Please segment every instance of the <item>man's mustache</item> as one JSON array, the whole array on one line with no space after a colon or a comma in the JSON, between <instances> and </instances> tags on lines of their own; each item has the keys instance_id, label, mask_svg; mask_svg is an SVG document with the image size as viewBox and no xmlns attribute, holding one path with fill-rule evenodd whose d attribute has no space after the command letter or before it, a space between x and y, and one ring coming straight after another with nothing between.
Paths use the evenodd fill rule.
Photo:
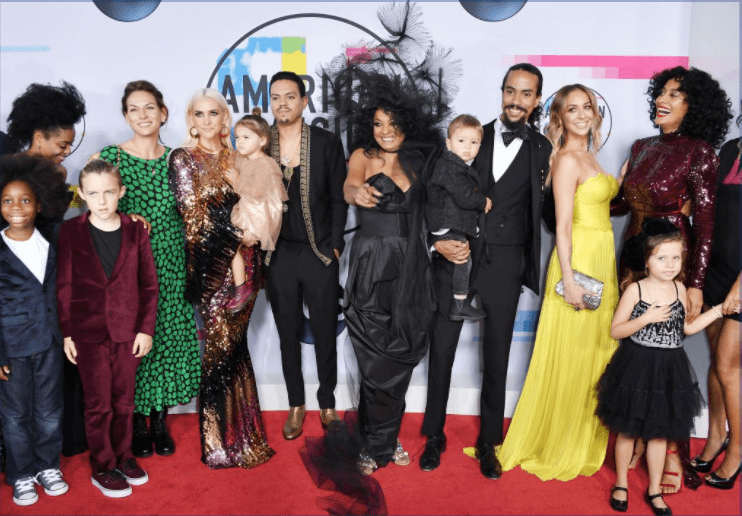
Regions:
<instances>
[{"instance_id":1,"label":"man's mustache","mask_svg":"<svg viewBox=\"0 0 742 516\"><path fill-rule=\"evenodd\" d=\"M514 109L519 110L525 113L527 110L523 107L518 105L512 104L508 105L506 105L504 109Z\"/></svg>"}]
</instances>

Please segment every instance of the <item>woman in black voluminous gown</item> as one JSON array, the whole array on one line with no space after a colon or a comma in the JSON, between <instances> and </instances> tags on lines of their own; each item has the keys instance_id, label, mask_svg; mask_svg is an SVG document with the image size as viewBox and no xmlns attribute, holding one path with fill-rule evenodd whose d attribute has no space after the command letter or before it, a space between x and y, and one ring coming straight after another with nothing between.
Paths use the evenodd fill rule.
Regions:
<instances>
[{"instance_id":1,"label":"woman in black voluminous gown","mask_svg":"<svg viewBox=\"0 0 742 516\"><path fill-rule=\"evenodd\" d=\"M389 97L369 104L359 123L373 127L372 138L352 153L349 164L349 173L344 188L346 202L358 207L360 229L353 240L344 304L344 312L360 373L359 404L359 427L364 446L357 464L362 473L368 474L391 461L399 465L407 465L411 460L397 439L405 406L405 396L414 368L426 353L430 323L435 306L429 259L425 247L421 224L424 193L422 177L425 163L422 153L406 140L404 107L394 105ZM368 129L360 126L356 134L369 133Z\"/></svg>"}]
</instances>

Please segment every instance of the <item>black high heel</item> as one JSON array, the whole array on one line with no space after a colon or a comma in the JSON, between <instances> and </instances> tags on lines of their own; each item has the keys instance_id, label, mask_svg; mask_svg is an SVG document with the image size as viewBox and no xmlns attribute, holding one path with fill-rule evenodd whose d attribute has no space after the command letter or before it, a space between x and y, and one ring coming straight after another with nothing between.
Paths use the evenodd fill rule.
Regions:
<instances>
[{"instance_id":1,"label":"black high heel","mask_svg":"<svg viewBox=\"0 0 742 516\"><path fill-rule=\"evenodd\" d=\"M689 464L690 468L699 473L709 473L711 470L715 461L727 448L731 439L728 433L726 438L722 445L715 455L708 461L704 461L700 459L700 455L697 455Z\"/></svg>"},{"instance_id":2,"label":"black high heel","mask_svg":"<svg viewBox=\"0 0 742 516\"><path fill-rule=\"evenodd\" d=\"M714 488L726 490L729 490L733 488L737 478L742 470L742 462L732 477L728 478L723 478L718 476L715 472L705 478L706 484Z\"/></svg>"},{"instance_id":3,"label":"black high heel","mask_svg":"<svg viewBox=\"0 0 742 516\"><path fill-rule=\"evenodd\" d=\"M650 506L655 516L672 516L672 510L668 507L664 508L660 508L654 505L653 500L657 498L663 498L662 492L654 495L649 495L649 490L647 490L645 494L645 499L646 503Z\"/></svg>"},{"instance_id":4,"label":"black high heel","mask_svg":"<svg viewBox=\"0 0 742 516\"><path fill-rule=\"evenodd\" d=\"M615 486L611 489L610 505L613 510L619 512L626 512L628 508L628 489L623 487ZM627 500L619 500L613 497L613 493L616 491L623 491L627 493Z\"/></svg>"}]
</instances>

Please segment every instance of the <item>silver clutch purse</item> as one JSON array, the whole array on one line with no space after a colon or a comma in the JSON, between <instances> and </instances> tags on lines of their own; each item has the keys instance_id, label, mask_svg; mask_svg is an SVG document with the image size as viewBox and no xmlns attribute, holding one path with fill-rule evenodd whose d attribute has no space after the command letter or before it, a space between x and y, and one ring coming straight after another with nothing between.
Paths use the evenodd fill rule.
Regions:
<instances>
[{"instance_id":1,"label":"silver clutch purse","mask_svg":"<svg viewBox=\"0 0 742 516\"><path fill-rule=\"evenodd\" d=\"M603 282L575 270L574 272L573 270L575 282L586 290L597 293L595 296L583 295L583 301L588 309L595 310L600 306L603 290ZM563 279L560 279L555 288L556 293L560 296L564 297L564 288Z\"/></svg>"}]
</instances>

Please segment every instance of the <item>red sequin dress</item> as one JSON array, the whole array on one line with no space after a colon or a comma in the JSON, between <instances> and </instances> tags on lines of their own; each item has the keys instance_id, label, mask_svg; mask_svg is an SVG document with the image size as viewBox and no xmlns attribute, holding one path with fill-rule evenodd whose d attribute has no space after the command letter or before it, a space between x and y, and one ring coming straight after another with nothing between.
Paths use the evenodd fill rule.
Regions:
<instances>
[{"instance_id":1,"label":"red sequin dress","mask_svg":"<svg viewBox=\"0 0 742 516\"><path fill-rule=\"evenodd\" d=\"M702 289L710 259L713 236L714 214L716 194L716 176L719 162L712 146L700 139L676 133L671 133L638 140L632 145L626 178L618 195L612 204L611 215L621 215L631 210L631 219L624 236L625 240L639 233L646 217L664 217L674 223L681 231L687 242L687 255L684 266L687 287ZM693 222L692 226L688 216L683 213L683 208L689 200ZM620 277L623 278L625 268L622 264Z\"/></svg>"}]
</instances>

